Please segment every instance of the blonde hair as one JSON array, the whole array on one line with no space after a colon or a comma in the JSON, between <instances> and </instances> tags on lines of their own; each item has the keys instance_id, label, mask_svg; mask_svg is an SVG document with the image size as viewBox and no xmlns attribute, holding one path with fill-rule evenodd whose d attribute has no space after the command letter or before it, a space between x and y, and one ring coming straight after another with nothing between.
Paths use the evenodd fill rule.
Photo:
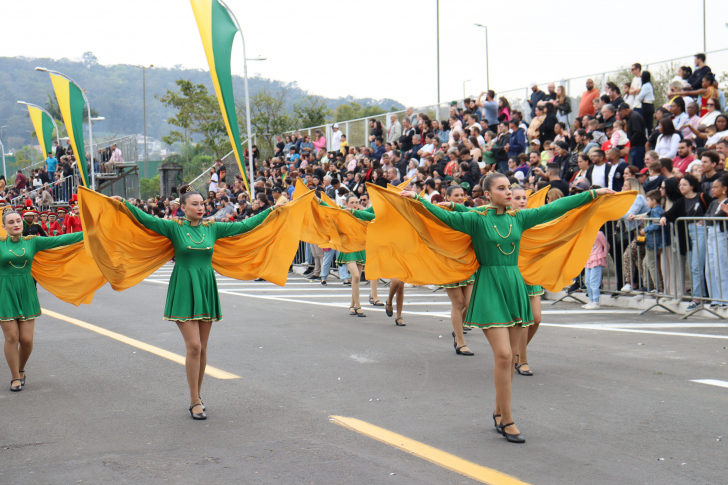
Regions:
<instances>
[{"instance_id":1,"label":"blonde hair","mask_svg":"<svg viewBox=\"0 0 728 485\"><path fill-rule=\"evenodd\" d=\"M554 202L554 201L564 197L564 195L562 191L558 189L554 188L555 189L550 189L547 194L547 196L549 203Z\"/></svg>"},{"instance_id":2,"label":"blonde hair","mask_svg":"<svg viewBox=\"0 0 728 485\"><path fill-rule=\"evenodd\" d=\"M644 196L645 192L642 186L636 178L632 178L628 179L624 180L625 185L629 185L631 190L637 191L640 194Z\"/></svg>"}]
</instances>

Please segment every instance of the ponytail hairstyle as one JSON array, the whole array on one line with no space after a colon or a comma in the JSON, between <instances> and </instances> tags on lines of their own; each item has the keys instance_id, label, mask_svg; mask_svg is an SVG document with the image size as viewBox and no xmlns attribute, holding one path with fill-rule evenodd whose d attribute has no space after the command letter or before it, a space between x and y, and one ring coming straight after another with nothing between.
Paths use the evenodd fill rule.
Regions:
<instances>
[{"instance_id":1,"label":"ponytail hairstyle","mask_svg":"<svg viewBox=\"0 0 728 485\"><path fill-rule=\"evenodd\" d=\"M180 205L186 205L187 200L193 195L198 195L201 197L203 196L198 192L191 186L191 185L187 184L180 187L179 191L180 195Z\"/></svg>"},{"instance_id":2,"label":"ponytail hairstyle","mask_svg":"<svg viewBox=\"0 0 728 485\"><path fill-rule=\"evenodd\" d=\"M18 215L22 218L21 214L17 211L12 208L13 207L9 205L5 207L4 207L2 211L2 222L3 226L6 222L6 219L9 215L14 214Z\"/></svg>"}]
</instances>

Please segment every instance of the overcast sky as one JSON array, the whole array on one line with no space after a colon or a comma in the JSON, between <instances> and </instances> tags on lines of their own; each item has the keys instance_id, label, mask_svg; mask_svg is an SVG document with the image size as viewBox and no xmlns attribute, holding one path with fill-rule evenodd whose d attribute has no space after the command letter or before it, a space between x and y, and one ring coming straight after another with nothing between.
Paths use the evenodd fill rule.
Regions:
<instances>
[{"instance_id":1,"label":"overcast sky","mask_svg":"<svg viewBox=\"0 0 728 485\"><path fill-rule=\"evenodd\" d=\"M470 95L486 87L484 30L473 23L488 24L491 88L502 91L527 85L531 80L542 82L619 68L634 62L648 63L703 51L701 0L614 0L608 1L560 0L542 1L440 0L441 101L462 97L464 80ZM264 56L267 61L249 63L249 73L287 82L295 81L305 90L328 97L346 96L391 98L408 105L420 106L437 102L436 37L436 0L300 1L274 0L257 1L227 0L245 32L248 57ZM1 1L0 55L79 59L84 52L92 50L101 64L143 64L169 67L208 68L190 4L187 0L26 0L13 2ZM728 0L707 0L707 50L728 48ZM237 37L233 50L233 74L242 74L242 49Z\"/></svg>"}]
</instances>

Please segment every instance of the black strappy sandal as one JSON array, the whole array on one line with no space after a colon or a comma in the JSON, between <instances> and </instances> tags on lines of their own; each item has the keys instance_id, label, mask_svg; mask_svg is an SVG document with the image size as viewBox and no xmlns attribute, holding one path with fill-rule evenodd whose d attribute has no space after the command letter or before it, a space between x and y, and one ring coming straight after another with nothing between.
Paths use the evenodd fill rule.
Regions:
<instances>
[{"instance_id":1,"label":"black strappy sandal","mask_svg":"<svg viewBox=\"0 0 728 485\"><path fill-rule=\"evenodd\" d=\"M528 364L529 363L525 362L521 364L515 364L515 369L517 373L523 376L533 376L533 372L530 370L520 370L520 368L524 365Z\"/></svg>"},{"instance_id":2,"label":"black strappy sandal","mask_svg":"<svg viewBox=\"0 0 728 485\"><path fill-rule=\"evenodd\" d=\"M20 370L19 373L23 373L23 377L21 379L21 385L24 386L26 385L26 377L25 372L24 370Z\"/></svg>"},{"instance_id":3,"label":"black strappy sandal","mask_svg":"<svg viewBox=\"0 0 728 485\"><path fill-rule=\"evenodd\" d=\"M202 407L202 404L195 404L189 408L189 413L190 411L191 417L195 420L206 420L207 417L203 409L203 412L199 413L195 413L191 410L198 406Z\"/></svg>"},{"instance_id":4,"label":"black strappy sandal","mask_svg":"<svg viewBox=\"0 0 728 485\"><path fill-rule=\"evenodd\" d=\"M366 317L366 316L361 308L362 307L357 307L359 308L355 308L356 313L354 314L358 317Z\"/></svg>"},{"instance_id":5,"label":"black strappy sandal","mask_svg":"<svg viewBox=\"0 0 728 485\"><path fill-rule=\"evenodd\" d=\"M462 349L468 346L466 345L462 345L464 346L456 347L456 354L460 355L469 356L473 356L474 354L471 350L464 351L460 349Z\"/></svg>"},{"instance_id":6,"label":"black strappy sandal","mask_svg":"<svg viewBox=\"0 0 728 485\"><path fill-rule=\"evenodd\" d=\"M201 404L201 405L203 412L206 411L206 406L205 406L203 401L202 403L201 397L199 397Z\"/></svg>"},{"instance_id":7,"label":"black strappy sandal","mask_svg":"<svg viewBox=\"0 0 728 485\"><path fill-rule=\"evenodd\" d=\"M495 430L500 433L499 425L496 420L497 417L501 417L501 415L497 415L493 413L493 418Z\"/></svg>"},{"instance_id":8,"label":"black strappy sandal","mask_svg":"<svg viewBox=\"0 0 728 485\"><path fill-rule=\"evenodd\" d=\"M406 326L402 317L399 317L395 319L395 324L398 326Z\"/></svg>"},{"instance_id":9,"label":"black strappy sandal","mask_svg":"<svg viewBox=\"0 0 728 485\"><path fill-rule=\"evenodd\" d=\"M370 294L369 301L369 303L374 306L384 306L384 302L383 304L380 300L374 300Z\"/></svg>"},{"instance_id":10,"label":"black strappy sandal","mask_svg":"<svg viewBox=\"0 0 728 485\"><path fill-rule=\"evenodd\" d=\"M387 304L385 304L385 312L388 317L392 317L393 315L393 305Z\"/></svg>"},{"instance_id":11,"label":"black strappy sandal","mask_svg":"<svg viewBox=\"0 0 728 485\"><path fill-rule=\"evenodd\" d=\"M351 316L355 316L357 314L356 309L356 307L351 306L350 308L349 306L350 314Z\"/></svg>"},{"instance_id":12,"label":"black strappy sandal","mask_svg":"<svg viewBox=\"0 0 728 485\"><path fill-rule=\"evenodd\" d=\"M14 392L18 392L22 390L22 380L20 379L13 379L12 381L11 379L10 391ZM13 382L17 382L21 382L21 385L17 386L13 386Z\"/></svg>"},{"instance_id":13,"label":"black strappy sandal","mask_svg":"<svg viewBox=\"0 0 728 485\"><path fill-rule=\"evenodd\" d=\"M525 443L525 438L520 434L510 434L505 431L505 428L515 424L513 422L503 425L499 425L498 428L499 432L506 438L508 442L517 443Z\"/></svg>"}]
</instances>

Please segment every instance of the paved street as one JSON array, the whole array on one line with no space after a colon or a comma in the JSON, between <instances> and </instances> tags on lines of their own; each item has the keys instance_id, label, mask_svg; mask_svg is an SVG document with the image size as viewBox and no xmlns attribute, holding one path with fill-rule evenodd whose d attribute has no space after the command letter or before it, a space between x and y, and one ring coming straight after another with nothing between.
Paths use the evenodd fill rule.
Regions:
<instances>
[{"instance_id":1,"label":"paved street","mask_svg":"<svg viewBox=\"0 0 728 485\"><path fill-rule=\"evenodd\" d=\"M728 322L714 319L682 319L662 312L641 316L635 311L617 308L588 313L575 303L544 304L543 324L528 351L534 376L514 378L514 417L527 442L524 446L508 443L493 430L492 354L482 331L471 331L466 339L475 357L456 356L453 348L447 295L423 287L405 290L405 327L396 327L383 311L368 304L369 285L361 290L366 319L348 316L350 289L333 279L327 288L292 274L285 288L262 282L241 282L218 276L225 320L212 326L208 364L220 371L205 378L202 397L208 409L206 422L190 419L184 367L173 359L184 356L184 343L175 324L161 320L172 266L168 264L142 283L120 294L103 287L91 306L72 307L40 289L41 305L47 313L36 322L35 348L27 369L27 385L21 393L11 393L6 385L0 388L0 484L72 483L439 484L452 483L543 484L728 484ZM8 368L3 358L0 373L8 384ZM379 286L379 298L385 301L387 289Z\"/></svg>"}]
</instances>

